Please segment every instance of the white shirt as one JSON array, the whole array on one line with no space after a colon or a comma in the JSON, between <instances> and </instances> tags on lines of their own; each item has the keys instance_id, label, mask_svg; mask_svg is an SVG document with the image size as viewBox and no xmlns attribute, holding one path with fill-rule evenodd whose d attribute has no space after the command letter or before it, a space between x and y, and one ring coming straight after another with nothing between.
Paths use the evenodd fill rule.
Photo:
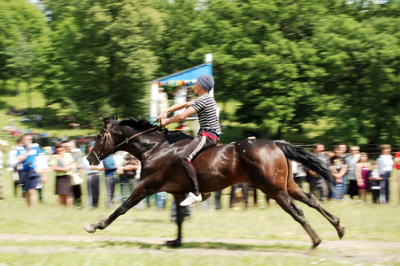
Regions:
<instances>
[{"instance_id":1,"label":"white shirt","mask_svg":"<svg viewBox=\"0 0 400 266\"><path fill-rule=\"evenodd\" d=\"M90 168L90 164L85 155L82 160L82 167L86 172L88 174L93 173L97 173L101 172L99 170L91 169ZM104 168L103 164L101 161L100 164L96 167L100 169Z\"/></svg>"},{"instance_id":2,"label":"white shirt","mask_svg":"<svg viewBox=\"0 0 400 266\"><path fill-rule=\"evenodd\" d=\"M9 151L8 155L8 159L7 164L11 167L15 167L18 163L19 162L17 158L17 152L16 148L13 148L13 149Z\"/></svg>"},{"instance_id":3,"label":"white shirt","mask_svg":"<svg viewBox=\"0 0 400 266\"><path fill-rule=\"evenodd\" d=\"M379 166L380 172L380 174L384 174L385 172L390 171L393 169L394 162L393 161L393 156L391 155L385 155L381 154L378 159Z\"/></svg>"}]
</instances>

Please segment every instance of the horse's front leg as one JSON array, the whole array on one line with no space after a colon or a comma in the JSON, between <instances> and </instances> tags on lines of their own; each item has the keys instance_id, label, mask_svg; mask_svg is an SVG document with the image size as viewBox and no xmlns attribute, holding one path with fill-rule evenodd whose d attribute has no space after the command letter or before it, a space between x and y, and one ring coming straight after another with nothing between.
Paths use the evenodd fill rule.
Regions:
<instances>
[{"instance_id":1,"label":"horse's front leg","mask_svg":"<svg viewBox=\"0 0 400 266\"><path fill-rule=\"evenodd\" d=\"M108 219L102 221L96 224L92 224L84 226L84 228L87 232L91 233L95 233L96 229L104 229L110 225L113 221L121 215L125 214L127 211L137 204L146 197L152 195L154 190L150 191L145 189L145 182L139 182L139 183L129 198L123 202L121 206L116 209L108 218Z\"/></svg>"},{"instance_id":2,"label":"horse's front leg","mask_svg":"<svg viewBox=\"0 0 400 266\"><path fill-rule=\"evenodd\" d=\"M166 244L167 246L176 247L180 247L182 242L182 224L184 220L185 212L185 207L180 206L180 203L185 199L185 195L183 194L177 194L173 196L175 200L176 218L176 223L178 228L177 237L175 240L167 241Z\"/></svg>"}]
</instances>

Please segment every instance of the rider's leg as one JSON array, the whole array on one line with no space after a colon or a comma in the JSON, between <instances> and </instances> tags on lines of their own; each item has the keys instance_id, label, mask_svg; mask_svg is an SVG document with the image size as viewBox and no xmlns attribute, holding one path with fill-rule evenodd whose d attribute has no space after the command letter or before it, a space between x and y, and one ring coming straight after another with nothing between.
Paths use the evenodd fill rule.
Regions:
<instances>
[{"instance_id":1,"label":"rider's leg","mask_svg":"<svg viewBox=\"0 0 400 266\"><path fill-rule=\"evenodd\" d=\"M208 147L216 145L216 141L208 137L204 136L199 136L194 138L190 144L186 147L182 153L179 158L184 169L187 175L191 180L193 184L193 191L189 194L188 198L184 200L181 204L181 206L188 206L193 204L202 200L202 198L199 190L197 176L194 168L191 163L195 156L203 150Z\"/></svg>"}]
</instances>

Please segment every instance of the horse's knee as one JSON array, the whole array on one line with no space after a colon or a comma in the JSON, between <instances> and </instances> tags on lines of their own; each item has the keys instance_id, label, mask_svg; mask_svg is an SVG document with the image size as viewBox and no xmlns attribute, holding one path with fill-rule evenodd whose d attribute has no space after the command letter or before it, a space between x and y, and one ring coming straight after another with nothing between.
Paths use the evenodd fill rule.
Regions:
<instances>
[{"instance_id":1,"label":"horse's knee","mask_svg":"<svg viewBox=\"0 0 400 266\"><path fill-rule=\"evenodd\" d=\"M291 205L293 209L297 214L298 215L300 216L304 216L304 214L301 208L299 207L291 201Z\"/></svg>"}]
</instances>

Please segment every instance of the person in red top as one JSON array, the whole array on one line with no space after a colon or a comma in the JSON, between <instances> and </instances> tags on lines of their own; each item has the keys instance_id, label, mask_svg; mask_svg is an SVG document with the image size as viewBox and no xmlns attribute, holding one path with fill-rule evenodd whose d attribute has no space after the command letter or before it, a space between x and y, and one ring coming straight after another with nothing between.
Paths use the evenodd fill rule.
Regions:
<instances>
[{"instance_id":1,"label":"person in red top","mask_svg":"<svg viewBox=\"0 0 400 266\"><path fill-rule=\"evenodd\" d=\"M396 152L394 160L395 166L396 170L397 168L398 184L398 197L400 200L400 151Z\"/></svg>"}]
</instances>

